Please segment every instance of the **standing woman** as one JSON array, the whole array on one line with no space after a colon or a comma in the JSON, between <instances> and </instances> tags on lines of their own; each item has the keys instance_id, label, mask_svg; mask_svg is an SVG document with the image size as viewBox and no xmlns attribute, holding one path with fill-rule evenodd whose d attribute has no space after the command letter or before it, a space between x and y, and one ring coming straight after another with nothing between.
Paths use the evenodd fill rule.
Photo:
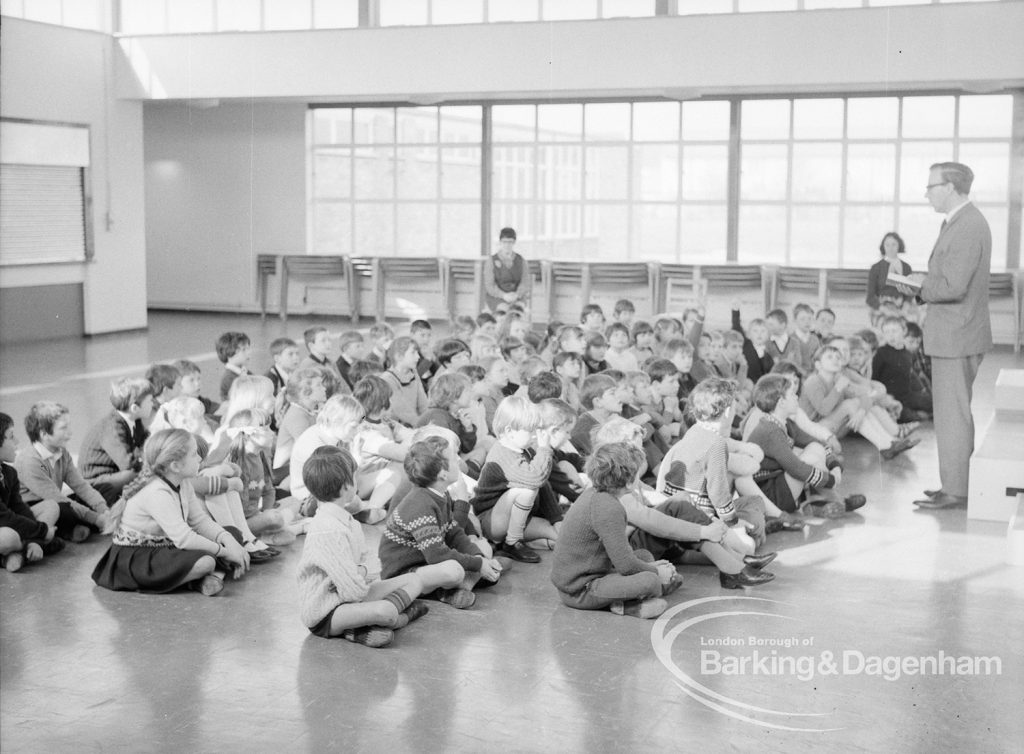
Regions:
<instances>
[{"instance_id":1,"label":"standing woman","mask_svg":"<svg viewBox=\"0 0 1024 754\"><path fill-rule=\"evenodd\" d=\"M485 299L487 307L492 310L500 303L507 305L518 303L529 312L532 283L532 278L527 261L519 254L514 249L517 236L514 228L506 227L499 232L499 251L484 264Z\"/></svg>"},{"instance_id":2,"label":"standing woman","mask_svg":"<svg viewBox=\"0 0 1024 754\"><path fill-rule=\"evenodd\" d=\"M866 301L872 312L872 321L881 304L885 301L891 301L902 310L907 299L899 290L886 281L890 271L906 276L912 272L911 266L899 257L905 253L905 243L898 233L894 232L885 233L879 247L882 258L870 268Z\"/></svg>"}]
</instances>

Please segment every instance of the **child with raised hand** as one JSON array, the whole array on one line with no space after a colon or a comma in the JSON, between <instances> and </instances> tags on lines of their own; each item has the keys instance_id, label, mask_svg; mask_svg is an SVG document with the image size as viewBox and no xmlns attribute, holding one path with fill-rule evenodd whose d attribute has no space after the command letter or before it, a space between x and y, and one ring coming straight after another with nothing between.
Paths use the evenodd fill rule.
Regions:
<instances>
[{"instance_id":1,"label":"child with raised hand","mask_svg":"<svg viewBox=\"0 0 1024 754\"><path fill-rule=\"evenodd\" d=\"M407 336L395 338L388 349L387 356L388 368L381 376L391 389L391 414L394 419L410 428L427 407L427 398L424 386L416 371L421 356L416 342Z\"/></svg>"},{"instance_id":2,"label":"child with raised hand","mask_svg":"<svg viewBox=\"0 0 1024 754\"><path fill-rule=\"evenodd\" d=\"M741 322L740 305L738 301L734 301L732 307L732 330L738 332L743 338L742 352L747 366L747 376L754 384L761 377L770 372L774 363L774 359L767 349L769 334L765 321L761 319L751 320L748 326L749 334L745 332Z\"/></svg>"},{"instance_id":3,"label":"child with raised hand","mask_svg":"<svg viewBox=\"0 0 1024 754\"><path fill-rule=\"evenodd\" d=\"M68 409L60 404L46 401L34 404L25 418L25 429L31 444L17 452L15 467L20 483L20 494L23 501L34 508L37 503L48 500L57 501L59 508L59 517L56 523L59 537L81 543L94 531L104 530L108 520L106 499L83 478L66 447L72 436ZM64 494L62 487L66 484L73 492L73 498Z\"/></svg>"},{"instance_id":4,"label":"child with raised hand","mask_svg":"<svg viewBox=\"0 0 1024 754\"><path fill-rule=\"evenodd\" d=\"M301 555L297 577L301 619L312 634L325 638L338 637L370 647L382 647L391 643L395 631L426 614L429 607L415 599L424 591L453 587L460 583L464 574L458 563L450 562L425 566L415 572L383 580L379 578L379 561L368 548L361 526L351 514L361 506L355 491L355 461L346 450L326 445L317 449L304 463L300 475L308 480L310 491L318 503Z\"/></svg>"},{"instance_id":5,"label":"child with raised hand","mask_svg":"<svg viewBox=\"0 0 1024 754\"><path fill-rule=\"evenodd\" d=\"M350 450L357 464L356 483L357 493L366 503L366 510L373 511L366 523L375 523L384 517L383 512L405 482L401 467L413 434L412 430L391 420L389 413L391 389L380 376L366 376L356 384L353 395L363 406L365 414L350 445Z\"/></svg>"},{"instance_id":6,"label":"child with raised hand","mask_svg":"<svg viewBox=\"0 0 1024 754\"><path fill-rule=\"evenodd\" d=\"M270 348L273 364L264 376L271 380L273 387L273 393L275 397L283 390L291 374L298 368L302 358L297 343L290 338L282 337L271 341Z\"/></svg>"},{"instance_id":7,"label":"child with raised hand","mask_svg":"<svg viewBox=\"0 0 1024 754\"><path fill-rule=\"evenodd\" d=\"M251 359L251 341L245 333L230 331L220 335L215 342L215 347L218 359L225 365L225 370L220 383L220 398L222 402L227 400L231 385L237 377L249 373L248 364Z\"/></svg>"},{"instance_id":8,"label":"child with raised hand","mask_svg":"<svg viewBox=\"0 0 1024 754\"><path fill-rule=\"evenodd\" d=\"M518 396L510 396L500 403L494 417L494 427L497 440L488 453L471 503L481 523L484 535L491 541L502 541L495 553L523 562L539 563L541 558L525 544L524 540L546 539L555 541L562 516L553 493L546 484L551 470L552 456L550 432L542 427L539 409L526 399Z\"/></svg>"},{"instance_id":9,"label":"child with raised hand","mask_svg":"<svg viewBox=\"0 0 1024 754\"><path fill-rule=\"evenodd\" d=\"M33 562L40 560L44 555L57 552L63 548L63 542L55 537L59 510L57 503L51 500L41 501L31 508L22 500L17 472L11 464L15 461L18 443L15 436L13 419L8 414L0 413L0 488L0 564L10 572L17 572L26 561Z\"/></svg>"},{"instance_id":10,"label":"child with raised hand","mask_svg":"<svg viewBox=\"0 0 1024 754\"><path fill-rule=\"evenodd\" d=\"M460 521L449 488L460 480L458 448L458 439L452 432L438 428L418 431L404 461L404 470L413 487L389 512L379 548L383 577L388 578L416 570L426 564L456 563L466 572L458 587L440 589L423 595L437 599L459 609L469 608L477 599L472 590L482 580L487 585L498 581L503 568L498 561L485 555L471 539L464 528L468 522ZM462 501L464 516L469 507Z\"/></svg>"},{"instance_id":11,"label":"child with raised hand","mask_svg":"<svg viewBox=\"0 0 1024 754\"><path fill-rule=\"evenodd\" d=\"M148 439L144 448L144 468L138 478L125 489L124 496L112 510L109 529L113 534L112 544L93 570L92 577L96 585L116 591L167 592L187 584L208 597L222 591L224 575L230 570L237 579L249 569L249 556L238 541L240 535L217 524L207 513L195 495L190 481L199 471L200 459L195 438L185 430L171 429L157 432Z\"/></svg>"},{"instance_id":12,"label":"child with raised hand","mask_svg":"<svg viewBox=\"0 0 1024 754\"><path fill-rule=\"evenodd\" d=\"M562 533L556 545L551 578L563 603L572 608L593 610L609 608L613 613L651 619L664 612L668 605L662 597L677 588L681 582L673 565L667 561L655 561L649 552L633 550L626 536L627 518L619 498L631 494L645 465L643 451L624 442L600 446L587 462L586 469L593 486L585 491L569 510Z\"/></svg>"},{"instance_id":13,"label":"child with raised hand","mask_svg":"<svg viewBox=\"0 0 1024 754\"><path fill-rule=\"evenodd\" d=\"M153 417L155 408L152 383L148 379L122 378L111 383L109 399L114 409L89 430L82 444L79 456L83 478L102 495L109 505L116 501L125 486L135 478L141 468L141 450L148 435L146 427Z\"/></svg>"}]
</instances>

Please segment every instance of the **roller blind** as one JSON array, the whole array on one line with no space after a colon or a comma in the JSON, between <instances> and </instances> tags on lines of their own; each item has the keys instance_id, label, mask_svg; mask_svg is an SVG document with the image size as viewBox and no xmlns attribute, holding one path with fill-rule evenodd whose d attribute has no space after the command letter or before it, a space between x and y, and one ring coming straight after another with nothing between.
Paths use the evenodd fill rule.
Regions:
<instances>
[{"instance_id":1,"label":"roller blind","mask_svg":"<svg viewBox=\"0 0 1024 754\"><path fill-rule=\"evenodd\" d=\"M82 261L90 255L90 230L86 215L88 167L90 163L89 130L83 125L0 119L0 266Z\"/></svg>"},{"instance_id":2,"label":"roller blind","mask_svg":"<svg viewBox=\"0 0 1024 754\"><path fill-rule=\"evenodd\" d=\"M30 165L0 165L0 265L7 265L75 261L86 260L86 243L83 180L83 168L73 166Z\"/></svg>"}]
</instances>

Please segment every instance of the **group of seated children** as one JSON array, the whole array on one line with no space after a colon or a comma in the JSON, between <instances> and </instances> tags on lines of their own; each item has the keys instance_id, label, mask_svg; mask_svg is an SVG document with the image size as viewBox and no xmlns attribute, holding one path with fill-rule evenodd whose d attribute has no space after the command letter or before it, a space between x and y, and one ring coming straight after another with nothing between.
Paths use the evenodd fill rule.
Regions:
<instances>
[{"instance_id":1,"label":"group of seated children","mask_svg":"<svg viewBox=\"0 0 1024 754\"><path fill-rule=\"evenodd\" d=\"M86 434L76 465L67 448L71 436L68 409L52 401L34 404L24 422L29 444L18 451L13 420L1 413L3 462L0 551L10 572L100 531L114 536L92 575L98 585L111 589L162 593L186 585L210 596L305 533L299 572L301 617L312 633L379 647L392 641L394 632L427 612L426 598L464 609L476 603L475 591L495 583L513 562L540 563L538 550L554 549L552 580L565 605L654 618L680 581L677 565L713 564L724 589L760 585L773 579L764 545L772 532L803 528L804 516L839 517L865 504L863 495L842 493L842 437L859 432L888 460L917 444L914 430L931 409L927 360L920 351L920 333L895 315L880 320L881 346L872 330L846 338L833 334L835 314L797 305L791 330L786 312L777 309L743 327L737 305L728 331L705 330L703 306L641 322L629 300L617 302L609 326L596 303L583 308L579 325L552 323L540 335L517 306L454 321L451 336L434 345L431 323L418 319L400 338L384 323L334 336L322 326L304 332L305 359L297 342L281 337L269 344L273 366L264 376L249 373L253 344L243 332L225 332L215 344L223 369L218 402L201 396L201 369L189 360L152 366L146 379L122 378L110 386L111 411ZM379 552L369 552L361 525L379 525Z\"/></svg>"}]
</instances>

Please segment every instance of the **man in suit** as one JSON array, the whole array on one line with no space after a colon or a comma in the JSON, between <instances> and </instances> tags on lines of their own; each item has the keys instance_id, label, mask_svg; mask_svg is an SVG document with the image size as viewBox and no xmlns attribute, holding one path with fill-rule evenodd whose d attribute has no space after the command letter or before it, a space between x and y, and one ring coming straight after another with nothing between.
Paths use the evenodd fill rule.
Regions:
<instances>
[{"instance_id":1,"label":"man in suit","mask_svg":"<svg viewBox=\"0 0 1024 754\"><path fill-rule=\"evenodd\" d=\"M933 509L967 505L969 462L974 449L974 427L971 409L973 383L985 353L992 347L988 289L991 258L991 233L985 217L968 199L974 176L969 166L953 162L943 162L931 165L925 196L937 212L946 215L929 261L927 273L911 275L921 283L920 299L928 304L924 326L924 351L932 358L935 429L939 460L941 489L925 491L925 498L913 502L921 508Z\"/></svg>"}]
</instances>

